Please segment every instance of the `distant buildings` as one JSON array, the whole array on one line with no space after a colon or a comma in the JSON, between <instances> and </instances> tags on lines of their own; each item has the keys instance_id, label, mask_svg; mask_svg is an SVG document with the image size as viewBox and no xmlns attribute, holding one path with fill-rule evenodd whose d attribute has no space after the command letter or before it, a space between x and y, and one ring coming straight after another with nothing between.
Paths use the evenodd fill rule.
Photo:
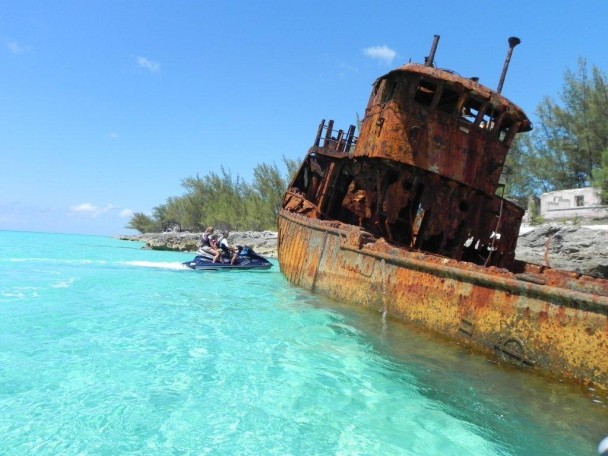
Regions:
<instances>
[{"instance_id":1,"label":"distant buildings","mask_svg":"<svg viewBox=\"0 0 608 456\"><path fill-rule=\"evenodd\" d=\"M600 194L599 189L588 187L584 188L561 190L544 193L540 195L540 216L546 220L559 219L563 219L584 218L588 219L595 218L604 218L608 217L608 206L601 203Z\"/></svg>"}]
</instances>

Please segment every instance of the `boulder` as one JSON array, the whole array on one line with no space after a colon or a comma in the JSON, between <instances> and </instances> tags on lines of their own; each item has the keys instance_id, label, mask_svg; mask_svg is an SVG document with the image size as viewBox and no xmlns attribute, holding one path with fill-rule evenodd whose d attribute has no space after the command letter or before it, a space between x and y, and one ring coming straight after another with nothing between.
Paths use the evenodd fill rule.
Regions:
<instances>
[{"instance_id":1,"label":"boulder","mask_svg":"<svg viewBox=\"0 0 608 456\"><path fill-rule=\"evenodd\" d=\"M608 278L608 230L603 225L599 227L552 224L545 224L523 233L519 237L516 252L516 259L532 263L549 266L556 269L561 269L601 277Z\"/></svg>"}]
</instances>

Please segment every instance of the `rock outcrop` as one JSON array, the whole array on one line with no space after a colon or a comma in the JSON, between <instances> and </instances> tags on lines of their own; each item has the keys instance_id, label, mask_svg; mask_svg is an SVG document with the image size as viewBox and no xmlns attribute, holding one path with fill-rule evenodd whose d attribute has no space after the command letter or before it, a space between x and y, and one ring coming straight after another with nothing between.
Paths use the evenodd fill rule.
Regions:
<instances>
[{"instance_id":1,"label":"rock outcrop","mask_svg":"<svg viewBox=\"0 0 608 456\"><path fill-rule=\"evenodd\" d=\"M588 227L571 225L548 224L537 227L519 236L516 252L516 258L523 261L549 266L556 269L561 269L601 277L608 278L608 231L605 226Z\"/></svg>"},{"instance_id":2,"label":"rock outcrop","mask_svg":"<svg viewBox=\"0 0 608 456\"><path fill-rule=\"evenodd\" d=\"M168 232L164 233L149 233L130 236L131 235L120 236L119 239L143 242L146 244L144 248L155 250L161 250L191 252L197 251L200 245L201 233L179 232ZM251 247L261 255L276 258L277 244L277 233L270 231L247 231L243 232L233 232L228 235L228 242L232 245L245 245Z\"/></svg>"}]
</instances>

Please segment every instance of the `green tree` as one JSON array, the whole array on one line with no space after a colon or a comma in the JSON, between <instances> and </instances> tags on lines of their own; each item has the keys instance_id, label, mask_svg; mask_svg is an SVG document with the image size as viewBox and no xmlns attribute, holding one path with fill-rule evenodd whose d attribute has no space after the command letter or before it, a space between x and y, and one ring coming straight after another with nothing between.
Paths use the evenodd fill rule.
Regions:
<instances>
[{"instance_id":1,"label":"green tree","mask_svg":"<svg viewBox=\"0 0 608 456\"><path fill-rule=\"evenodd\" d=\"M212 172L204 178L205 192L205 202L203 207L202 216L208 225L213 225L221 229L236 230L244 229L244 225L243 220L247 219L242 196L247 185L238 176L234 178L231 173L222 167L220 175Z\"/></svg>"},{"instance_id":2,"label":"green tree","mask_svg":"<svg viewBox=\"0 0 608 456\"><path fill-rule=\"evenodd\" d=\"M535 176L534 171L529 165L534 149L529 135L520 135L513 143L510 151L505 162L501 182L505 185L504 190L504 197L515 202L522 207L527 208L529 198L541 184L538 178Z\"/></svg>"},{"instance_id":3,"label":"green tree","mask_svg":"<svg viewBox=\"0 0 608 456\"><path fill-rule=\"evenodd\" d=\"M602 152L601 161L601 166L596 169L594 173L594 180L593 178L594 187L599 188L602 201L603 204L608 204L608 149L606 149Z\"/></svg>"},{"instance_id":4,"label":"green tree","mask_svg":"<svg viewBox=\"0 0 608 456\"><path fill-rule=\"evenodd\" d=\"M585 187L593 184L600 187L605 186L607 160L601 155L608 147L608 88L605 75L595 65L590 69L585 60L579 59L577 71L565 70L564 81L559 103L549 97L545 97L536 109L538 120L534 130L528 135L523 135L515 142L507 159L503 181L508 181L506 194L521 203L525 201L527 196L560 189Z\"/></svg>"},{"instance_id":5,"label":"green tree","mask_svg":"<svg viewBox=\"0 0 608 456\"><path fill-rule=\"evenodd\" d=\"M290 183L291 183L299 169L302 161L301 159L290 159L283 156L283 162L286 168L286 177L285 184L285 190Z\"/></svg>"},{"instance_id":6,"label":"green tree","mask_svg":"<svg viewBox=\"0 0 608 456\"><path fill-rule=\"evenodd\" d=\"M254 169L254 179L252 187L251 199L258 202L256 209L258 211L257 218L259 222L259 229L264 228L269 228L268 224L271 223L274 227L283 194L287 186L286 180L282 176L277 166L273 165L261 164Z\"/></svg>"},{"instance_id":7,"label":"green tree","mask_svg":"<svg viewBox=\"0 0 608 456\"><path fill-rule=\"evenodd\" d=\"M146 233L155 232L159 231L159 226L154 219L141 212L135 212L132 216L127 226L127 228L136 230L141 233Z\"/></svg>"},{"instance_id":8,"label":"green tree","mask_svg":"<svg viewBox=\"0 0 608 456\"><path fill-rule=\"evenodd\" d=\"M253 183L249 184L238 176L233 177L231 173L222 167L219 173L212 172L202 177L198 175L184 179L181 183L185 193L180 196L169 197L164 204L154 207L152 217L139 213L133 217L129 224L144 227L146 231L161 230L177 225L187 230L202 230L205 226L212 225L219 229L236 230L259 230L276 228L276 219L282 196L298 169L299 162L284 158L283 162L287 170L286 174L281 172L276 165L260 164L255 167Z\"/></svg>"}]
</instances>

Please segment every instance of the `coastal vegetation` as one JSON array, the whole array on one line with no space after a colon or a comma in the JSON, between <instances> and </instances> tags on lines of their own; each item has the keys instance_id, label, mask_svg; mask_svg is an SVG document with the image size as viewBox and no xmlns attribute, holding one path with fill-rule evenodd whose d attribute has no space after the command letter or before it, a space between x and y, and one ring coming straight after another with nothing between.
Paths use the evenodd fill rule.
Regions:
<instances>
[{"instance_id":1,"label":"coastal vegetation","mask_svg":"<svg viewBox=\"0 0 608 456\"><path fill-rule=\"evenodd\" d=\"M503 180L506 184L505 195L525 207L530 196L550 191L591 186L599 188L604 201L608 203L608 84L605 73L595 66L590 67L584 59L580 59L576 70L566 70L559 102L546 96L536 108L536 120L533 131L528 134L520 135L512 147L507 159Z\"/></svg>"},{"instance_id":2,"label":"coastal vegetation","mask_svg":"<svg viewBox=\"0 0 608 456\"><path fill-rule=\"evenodd\" d=\"M608 203L608 84L605 73L592 64L591 68L584 59L580 59L576 70L566 69L559 102L546 96L537 107L534 129L531 133L519 136L508 155L502 178L505 184L504 195L526 209L531 197L547 191L594 186L600 189L604 203ZM127 227L143 233L161 232L170 229L200 231L208 225L230 230L275 230L277 213L282 195L299 165L299 161L283 158L283 170L275 164L262 163L254 168L252 182L247 182L238 176L234 177L229 170L222 168L219 173L212 171L205 176L187 177L182 182L184 195L168 197L166 201L154 208L151 215L139 212L133 214Z\"/></svg>"},{"instance_id":3,"label":"coastal vegetation","mask_svg":"<svg viewBox=\"0 0 608 456\"><path fill-rule=\"evenodd\" d=\"M212 172L202 177L198 175L186 178L182 181L184 195L169 197L164 203L154 207L152 215L137 212L133 214L127 227L143 233L161 232L169 229L201 231L208 225L213 225L219 229L244 231L249 230L259 231L276 229L276 219L282 194L286 189L300 162L283 157L284 169L280 169L276 164L258 164L253 171L253 179L250 183L238 176L234 177L231 172L222 167L220 173Z\"/></svg>"}]
</instances>

